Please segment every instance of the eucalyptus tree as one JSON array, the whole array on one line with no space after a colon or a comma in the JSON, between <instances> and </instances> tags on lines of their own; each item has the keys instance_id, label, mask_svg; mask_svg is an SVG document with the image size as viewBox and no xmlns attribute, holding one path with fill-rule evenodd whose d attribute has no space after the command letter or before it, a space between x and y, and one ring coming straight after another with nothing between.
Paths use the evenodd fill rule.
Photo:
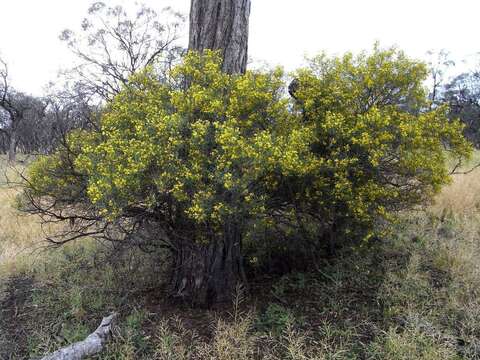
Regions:
<instances>
[{"instance_id":1,"label":"eucalyptus tree","mask_svg":"<svg viewBox=\"0 0 480 360\"><path fill-rule=\"evenodd\" d=\"M4 60L0 59L0 92L0 131L7 140L8 144L8 162L15 162L16 158L17 148L22 140L26 142L26 138L21 139L21 134L22 130L28 129L28 136L32 136L36 129L34 125L44 116L45 104L43 100L27 94L18 91L11 86L9 80L8 65Z\"/></svg>"},{"instance_id":2,"label":"eucalyptus tree","mask_svg":"<svg viewBox=\"0 0 480 360\"><path fill-rule=\"evenodd\" d=\"M457 76L444 86L442 100L448 104L450 110L449 114L452 119L460 119L465 125L464 132L465 136L477 146L480 146L480 72L476 71L464 73Z\"/></svg>"},{"instance_id":3,"label":"eucalyptus tree","mask_svg":"<svg viewBox=\"0 0 480 360\"><path fill-rule=\"evenodd\" d=\"M148 7L142 5L137 8L135 13L131 14L122 6L108 6L103 2L95 2L88 8L88 13L81 23L81 29L78 33L68 28L62 32L60 39L65 42L77 59L76 66L63 72L65 76L77 89L81 87L85 97L93 97L102 100L111 100L128 82L130 77L138 71L148 66L156 67L159 73L166 71L179 56L182 50L178 43L184 19L183 15L174 11L170 8L164 8L160 14Z\"/></svg>"}]
</instances>

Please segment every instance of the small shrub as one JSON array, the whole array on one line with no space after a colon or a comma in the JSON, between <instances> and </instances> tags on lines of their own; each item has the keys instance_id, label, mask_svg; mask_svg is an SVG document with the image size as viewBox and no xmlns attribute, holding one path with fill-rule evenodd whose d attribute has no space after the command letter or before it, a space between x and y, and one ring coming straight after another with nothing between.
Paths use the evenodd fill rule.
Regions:
<instances>
[{"instance_id":1,"label":"small shrub","mask_svg":"<svg viewBox=\"0 0 480 360\"><path fill-rule=\"evenodd\" d=\"M281 334L287 327L289 325L295 323L295 318L291 311L283 306L273 303L274 304L269 304L265 311L258 317L256 324L256 328L261 331L270 332L277 335Z\"/></svg>"},{"instance_id":2,"label":"small shrub","mask_svg":"<svg viewBox=\"0 0 480 360\"><path fill-rule=\"evenodd\" d=\"M181 360L194 358L199 343L198 336L193 329L187 329L178 317L174 317L167 321L163 320L158 324L155 339L155 354L154 359L163 360Z\"/></svg>"},{"instance_id":3,"label":"small shrub","mask_svg":"<svg viewBox=\"0 0 480 360\"><path fill-rule=\"evenodd\" d=\"M225 360L247 360L252 358L255 352L255 343L256 337L251 333L252 327L251 317L247 315L233 322L229 322L222 320L218 320L215 327L213 342L209 352L212 359Z\"/></svg>"}]
</instances>

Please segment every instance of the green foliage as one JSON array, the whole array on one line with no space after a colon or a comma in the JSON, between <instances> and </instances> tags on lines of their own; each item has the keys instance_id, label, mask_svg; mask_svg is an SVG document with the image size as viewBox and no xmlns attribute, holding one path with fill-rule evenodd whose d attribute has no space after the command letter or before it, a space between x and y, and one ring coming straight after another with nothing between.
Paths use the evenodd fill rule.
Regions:
<instances>
[{"instance_id":1,"label":"green foliage","mask_svg":"<svg viewBox=\"0 0 480 360\"><path fill-rule=\"evenodd\" d=\"M28 168L28 177L29 181L25 189L28 196L37 199L45 198L54 199L64 206L76 202L88 201L85 191L86 184L84 179L74 165L74 161L81 151L82 146L93 138L94 134L84 131L77 130L69 134L68 146L59 150L53 154L39 156L32 162Z\"/></svg>"},{"instance_id":2,"label":"green foliage","mask_svg":"<svg viewBox=\"0 0 480 360\"><path fill-rule=\"evenodd\" d=\"M270 331L274 334L278 335L282 333L290 325L295 324L295 318L291 311L281 305L276 304L272 303L274 304L269 304L264 313L260 315L257 321L256 326L260 331Z\"/></svg>"},{"instance_id":3,"label":"green foliage","mask_svg":"<svg viewBox=\"0 0 480 360\"><path fill-rule=\"evenodd\" d=\"M428 111L425 91L422 84L426 76L426 70L424 64L411 60L396 49L383 50L375 46L372 54L363 53L355 57L351 53L339 58L327 58L324 54L311 60L310 68L299 71L297 75L299 86L295 94L298 109L302 112L304 125L312 129L315 138L309 146L316 158L316 165L309 173L308 182L302 184L304 202L310 206L315 203L318 215L328 222L343 226L344 233L351 232L355 224L360 224L362 229L370 229L373 222L381 218L388 219L391 211L407 208L425 201L438 192L441 186L449 182L445 148L455 157L470 157L471 145L461 136L462 126L458 121L448 121L444 107Z\"/></svg>"},{"instance_id":4,"label":"green foliage","mask_svg":"<svg viewBox=\"0 0 480 360\"><path fill-rule=\"evenodd\" d=\"M161 83L150 69L135 75L108 107L98 133L77 133L70 136L69 142L74 154L72 159L59 152L51 157L41 159L30 169L30 182L35 185L34 196L57 196L85 191L94 208L105 218L112 220L140 211L152 214L168 228L203 243L220 234L232 223L245 225L240 230L244 236L252 220L265 229L281 223L280 230L301 229L294 237L287 230L288 240L313 234L318 238L370 238L375 222L391 219L392 212L413 206L427 200L449 181L446 149L455 157L468 157L472 148L461 134L461 123L447 120L446 109L441 107L429 112L423 82L427 73L424 65L410 59L396 49L383 50L376 46L371 54L330 58L322 55L312 60L310 67L297 71L298 85L294 107L284 96L285 85L281 69L265 73L249 71L244 75L229 75L221 72L221 60L217 52L189 53L181 65L172 71L168 82ZM76 183L61 171L67 163L82 178L80 190L74 188Z\"/></svg>"},{"instance_id":5,"label":"green foliage","mask_svg":"<svg viewBox=\"0 0 480 360\"><path fill-rule=\"evenodd\" d=\"M480 78L478 70L468 73L463 73L457 76L449 83L443 86L442 101L446 103L450 106L450 111L449 116L452 118L457 118L465 124L464 133L467 138L475 144L477 149L480 144L480 122L478 121L480 114Z\"/></svg>"},{"instance_id":6,"label":"green foliage","mask_svg":"<svg viewBox=\"0 0 480 360\"><path fill-rule=\"evenodd\" d=\"M208 232L220 232L228 218L246 219L265 214L268 199L266 188L274 186L272 175L276 167L295 168L301 162L297 159L299 151L307 152L307 137L303 136L304 129L288 111L287 100L282 98L283 84L281 70L265 74L249 72L244 76L231 76L222 73L218 54L208 52L202 57L192 54L185 57L184 64L173 70L171 82L180 86L169 86L159 83L151 72L147 71L131 79L130 83L111 105L102 122L102 128L96 139L84 144L82 152L75 162L77 168L88 177L88 197L106 216L114 218L124 213L126 209L137 206L156 211L166 217L168 205L176 208L177 221L187 222L196 231L194 236L199 241L207 240Z\"/></svg>"}]
</instances>

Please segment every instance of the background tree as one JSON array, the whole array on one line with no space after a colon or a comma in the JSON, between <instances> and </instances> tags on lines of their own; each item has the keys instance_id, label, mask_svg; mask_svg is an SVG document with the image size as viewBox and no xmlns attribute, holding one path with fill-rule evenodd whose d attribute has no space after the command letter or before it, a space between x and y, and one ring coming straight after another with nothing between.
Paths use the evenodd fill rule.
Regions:
<instances>
[{"instance_id":1,"label":"background tree","mask_svg":"<svg viewBox=\"0 0 480 360\"><path fill-rule=\"evenodd\" d=\"M130 14L120 6L109 7L104 2L95 2L90 6L87 17L83 20L80 34L70 30L64 30L60 38L65 41L78 61L75 67L62 72L60 87L51 84L46 102L48 104L42 126L23 126L21 132L27 135L23 139L28 139L26 147L30 149L36 148L40 152L49 152L61 145L66 149L66 134L75 129L98 130L98 120L106 101L113 98L127 82L134 73L148 66L154 67L159 77L163 76L183 51L177 44L178 35L184 21L183 16L167 8L163 9L160 15L150 8L140 5L134 14ZM36 129L34 134L28 129Z\"/></svg>"},{"instance_id":2,"label":"background tree","mask_svg":"<svg viewBox=\"0 0 480 360\"><path fill-rule=\"evenodd\" d=\"M43 116L37 119L30 119L24 123L20 130L22 142L21 143L25 153L31 154L36 153L50 153L60 146L65 146L68 133L76 129L86 129L93 130L97 129L99 115L101 110L100 106L89 103L88 98L84 98L81 94L76 94L69 90L64 92L59 92L49 95L44 99L45 109Z\"/></svg>"},{"instance_id":3,"label":"background tree","mask_svg":"<svg viewBox=\"0 0 480 360\"><path fill-rule=\"evenodd\" d=\"M8 67L5 61L0 58L0 64L2 67L0 70L0 131L6 139L8 143L8 158L9 162L14 162L16 158L17 147L21 141L27 142L27 136L21 137L22 130L33 130L33 124L39 121L44 115L45 105L43 101L34 97L17 91L10 86L8 74ZM29 135L33 135L32 131L29 131Z\"/></svg>"},{"instance_id":4,"label":"background tree","mask_svg":"<svg viewBox=\"0 0 480 360\"><path fill-rule=\"evenodd\" d=\"M120 6L109 7L104 2L95 2L89 8L88 15L82 22L82 30L79 35L71 30L64 30L60 38L65 41L70 49L80 62L72 69L67 70L65 74L75 88L76 93L82 92L84 97L96 96L105 101L114 97L128 81L129 77L147 66L153 66L157 67L159 75L169 68L182 50L177 43L179 32L183 23L183 16L167 8L163 9L160 16L153 9L143 6L139 7L135 15L128 14L126 10Z\"/></svg>"},{"instance_id":5,"label":"background tree","mask_svg":"<svg viewBox=\"0 0 480 360\"><path fill-rule=\"evenodd\" d=\"M431 81L431 84L429 97L431 101L431 107L435 107L442 103L442 92L444 88L446 79L446 74L449 68L455 65L455 62L451 59L449 54L450 53L443 49L437 52L433 51L427 52L431 59L428 63Z\"/></svg>"},{"instance_id":6,"label":"background tree","mask_svg":"<svg viewBox=\"0 0 480 360\"><path fill-rule=\"evenodd\" d=\"M464 73L457 76L444 87L443 99L449 106L450 111L449 116L453 119L459 119L465 124L464 133L467 138L478 147L480 144L480 73L473 71L474 72Z\"/></svg>"}]
</instances>

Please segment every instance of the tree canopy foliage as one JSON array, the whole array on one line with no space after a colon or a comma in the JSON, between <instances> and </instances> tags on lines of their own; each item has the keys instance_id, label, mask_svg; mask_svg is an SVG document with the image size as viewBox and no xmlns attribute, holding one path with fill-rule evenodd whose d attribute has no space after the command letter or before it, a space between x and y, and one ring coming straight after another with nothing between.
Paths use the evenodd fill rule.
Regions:
<instances>
[{"instance_id":1,"label":"tree canopy foliage","mask_svg":"<svg viewBox=\"0 0 480 360\"><path fill-rule=\"evenodd\" d=\"M476 72L464 73L457 76L453 79L444 87L443 100L450 107L450 117L460 119L465 125L464 133L467 138L478 147L480 144L480 72Z\"/></svg>"},{"instance_id":2,"label":"tree canopy foliage","mask_svg":"<svg viewBox=\"0 0 480 360\"><path fill-rule=\"evenodd\" d=\"M137 5L136 13L128 13L123 6L107 6L104 2L96 1L89 8L87 17L82 20L81 31L76 32L68 28L62 32L60 39L65 42L77 59L74 67L64 72L65 78L73 83L71 84L75 91L82 93L84 97L98 97L102 100L111 100L120 90L122 85L126 84L130 76L143 69L147 65L156 67L159 73L170 67L173 61L177 59L182 50L177 43L181 27L184 21L183 16L169 8L164 8L159 15L152 9L143 5Z\"/></svg>"}]
</instances>

